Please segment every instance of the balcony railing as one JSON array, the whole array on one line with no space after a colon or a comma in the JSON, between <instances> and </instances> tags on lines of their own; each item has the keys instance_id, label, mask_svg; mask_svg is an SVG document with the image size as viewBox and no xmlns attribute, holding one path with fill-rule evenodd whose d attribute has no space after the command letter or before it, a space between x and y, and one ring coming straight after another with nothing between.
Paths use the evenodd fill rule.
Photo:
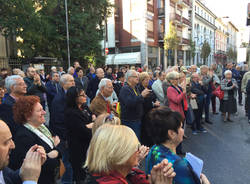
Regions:
<instances>
[{"instance_id":1,"label":"balcony railing","mask_svg":"<svg viewBox=\"0 0 250 184\"><path fill-rule=\"evenodd\" d=\"M189 45L190 44L190 40L185 38L182 38L182 44Z\"/></svg>"},{"instance_id":2,"label":"balcony railing","mask_svg":"<svg viewBox=\"0 0 250 184\"><path fill-rule=\"evenodd\" d=\"M190 6L191 4L190 0L180 0L179 3L186 6Z\"/></svg>"},{"instance_id":3,"label":"balcony railing","mask_svg":"<svg viewBox=\"0 0 250 184\"><path fill-rule=\"evenodd\" d=\"M182 23L187 25L190 26L191 26L191 22L187 19L183 17L182 18Z\"/></svg>"},{"instance_id":4,"label":"balcony railing","mask_svg":"<svg viewBox=\"0 0 250 184\"><path fill-rule=\"evenodd\" d=\"M165 14L165 9L163 8L158 8L158 16L164 16Z\"/></svg>"},{"instance_id":5,"label":"balcony railing","mask_svg":"<svg viewBox=\"0 0 250 184\"><path fill-rule=\"evenodd\" d=\"M179 14L175 13L171 13L170 16L170 20L174 22L177 21L181 22L181 16Z\"/></svg>"}]
</instances>

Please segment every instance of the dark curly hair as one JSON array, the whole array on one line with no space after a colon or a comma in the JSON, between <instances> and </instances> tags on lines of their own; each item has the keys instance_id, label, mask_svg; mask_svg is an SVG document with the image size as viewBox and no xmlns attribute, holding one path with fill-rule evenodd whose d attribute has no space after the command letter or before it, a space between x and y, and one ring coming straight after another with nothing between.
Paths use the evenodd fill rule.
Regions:
<instances>
[{"instance_id":1,"label":"dark curly hair","mask_svg":"<svg viewBox=\"0 0 250 184\"><path fill-rule=\"evenodd\" d=\"M35 96L22 96L24 97L20 97L16 102L13 107L13 109L14 121L19 124L25 124L27 122L27 118L29 118L32 114L35 104L40 103L40 101L39 97Z\"/></svg>"},{"instance_id":2,"label":"dark curly hair","mask_svg":"<svg viewBox=\"0 0 250 184\"><path fill-rule=\"evenodd\" d=\"M147 125L146 130L148 135L152 138L153 144L161 144L165 142L167 140L169 140L168 131L168 130L172 130L178 133L178 130L181 126L182 121L183 123L183 119L180 113L178 112L173 111L169 108L165 106L160 106L162 107L155 108L151 110L147 116Z\"/></svg>"}]
</instances>

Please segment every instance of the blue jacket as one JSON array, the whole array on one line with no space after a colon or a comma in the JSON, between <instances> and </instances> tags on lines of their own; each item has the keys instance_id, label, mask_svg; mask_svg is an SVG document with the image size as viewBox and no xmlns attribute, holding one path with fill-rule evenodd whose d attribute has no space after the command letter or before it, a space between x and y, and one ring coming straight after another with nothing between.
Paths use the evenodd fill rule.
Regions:
<instances>
[{"instance_id":1,"label":"blue jacket","mask_svg":"<svg viewBox=\"0 0 250 184\"><path fill-rule=\"evenodd\" d=\"M121 109L121 120L126 121L132 121L136 122L137 121L141 121L141 120L143 116L143 107L144 99L137 88L134 90L136 90L136 94L134 91L128 84L125 84L121 89L119 96L120 103Z\"/></svg>"},{"instance_id":2,"label":"blue jacket","mask_svg":"<svg viewBox=\"0 0 250 184\"><path fill-rule=\"evenodd\" d=\"M54 98L52 102L51 110L50 114L51 112L49 127L52 131L54 134L58 135L60 139L65 140L66 140L66 132L67 134L66 127L64 117L65 106L66 104L66 96L65 92L61 87L61 91L60 89L59 92Z\"/></svg>"},{"instance_id":3,"label":"blue jacket","mask_svg":"<svg viewBox=\"0 0 250 184\"><path fill-rule=\"evenodd\" d=\"M15 171L14 171L7 167L6 167L1 171L3 172L3 176L5 183L6 184L21 184L22 182L21 177L20 179L19 173L20 171L19 170Z\"/></svg>"},{"instance_id":4,"label":"blue jacket","mask_svg":"<svg viewBox=\"0 0 250 184\"><path fill-rule=\"evenodd\" d=\"M96 77L90 81L89 82L86 93L87 95L91 100L92 101L96 95L96 93L98 89L98 87L100 80L98 77Z\"/></svg>"},{"instance_id":5,"label":"blue jacket","mask_svg":"<svg viewBox=\"0 0 250 184\"><path fill-rule=\"evenodd\" d=\"M52 81L48 81L45 86L46 86L47 91L46 95L47 93L47 99L49 110L51 107L51 105L54 98L59 90L61 90L61 88L59 84L60 83L57 83L58 89L56 89L56 84Z\"/></svg>"},{"instance_id":6,"label":"blue jacket","mask_svg":"<svg viewBox=\"0 0 250 184\"><path fill-rule=\"evenodd\" d=\"M13 98L9 95L5 98L4 98L3 102L0 106L0 119L2 119L9 127L12 134L12 136L14 136L16 132L20 125L16 123L15 122L13 116L13 112L12 108L15 102L16 102L14 98Z\"/></svg>"}]
</instances>

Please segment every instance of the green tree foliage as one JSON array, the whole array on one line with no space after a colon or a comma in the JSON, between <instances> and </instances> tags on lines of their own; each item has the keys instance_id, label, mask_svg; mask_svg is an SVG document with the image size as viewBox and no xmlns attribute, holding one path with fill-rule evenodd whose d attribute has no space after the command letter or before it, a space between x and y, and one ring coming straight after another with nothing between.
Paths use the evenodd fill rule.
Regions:
<instances>
[{"instance_id":1,"label":"green tree foliage","mask_svg":"<svg viewBox=\"0 0 250 184\"><path fill-rule=\"evenodd\" d=\"M165 35L164 40L164 51L165 49L166 53L169 53L166 51L170 50L174 50L178 48L180 41L181 40L177 37L177 33L175 25L174 27L172 20L169 25L169 30L167 34Z\"/></svg>"},{"instance_id":2,"label":"green tree foliage","mask_svg":"<svg viewBox=\"0 0 250 184\"><path fill-rule=\"evenodd\" d=\"M206 64L206 61L209 55L210 55L211 49L211 48L208 42L206 40L203 44L201 52L201 56L203 60L203 64Z\"/></svg>"},{"instance_id":3,"label":"green tree foliage","mask_svg":"<svg viewBox=\"0 0 250 184\"><path fill-rule=\"evenodd\" d=\"M20 49L22 56L26 58L32 58L36 56L42 56L55 57L59 59L67 60L66 28L65 27L65 13L64 0L0 0L0 31L7 37L15 35L17 38L22 37L21 41L17 42L17 48ZM91 62L98 64L96 65L103 63L105 59L102 55L102 52L100 43L103 38L104 25L103 22L110 14L112 5L106 0L68 0L69 31L70 37L70 43L71 61L79 60L82 65L87 65L88 58L92 58Z\"/></svg>"},{"instance_id":4,"label":"green tree foliage","mask_svg":"<svg viewBox=\"0 0 250 184\"><path fill-rule=\"evenodd\" d=\"M190 35L190 40L189 44L190 48L190 52L191 58L190 56L191 60L195 57L196 46L194 41L193 41L191 36Z\"/></svg>"},{"instance_id":5,"label":"green tree foliage","mask_svg":"<svg viewBox=\"0 0 250 184\"><path fill-rule=\"evenodd\" d=\"M227 56L229 60L236 60L237 58L237 52L235 51L231 48L229 48L229 50L227 52Z\"/></svg>"}]
</instances>

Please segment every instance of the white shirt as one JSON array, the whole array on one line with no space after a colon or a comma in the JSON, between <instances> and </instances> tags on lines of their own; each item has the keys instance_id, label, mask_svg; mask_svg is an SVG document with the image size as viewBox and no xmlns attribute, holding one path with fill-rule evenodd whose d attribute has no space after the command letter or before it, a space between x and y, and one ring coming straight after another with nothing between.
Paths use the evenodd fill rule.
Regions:
<instances>
[{"instance_id":1,"label":"white shirt","mask_svg":"<svg viewBox=\"0 0 250 184\"><path fill-rule=\"evenodd\" d=\"M0 184L5 184L4 177L3 178L3 173L4 172L0 171Z\"/></svg>"}]
</instances>

